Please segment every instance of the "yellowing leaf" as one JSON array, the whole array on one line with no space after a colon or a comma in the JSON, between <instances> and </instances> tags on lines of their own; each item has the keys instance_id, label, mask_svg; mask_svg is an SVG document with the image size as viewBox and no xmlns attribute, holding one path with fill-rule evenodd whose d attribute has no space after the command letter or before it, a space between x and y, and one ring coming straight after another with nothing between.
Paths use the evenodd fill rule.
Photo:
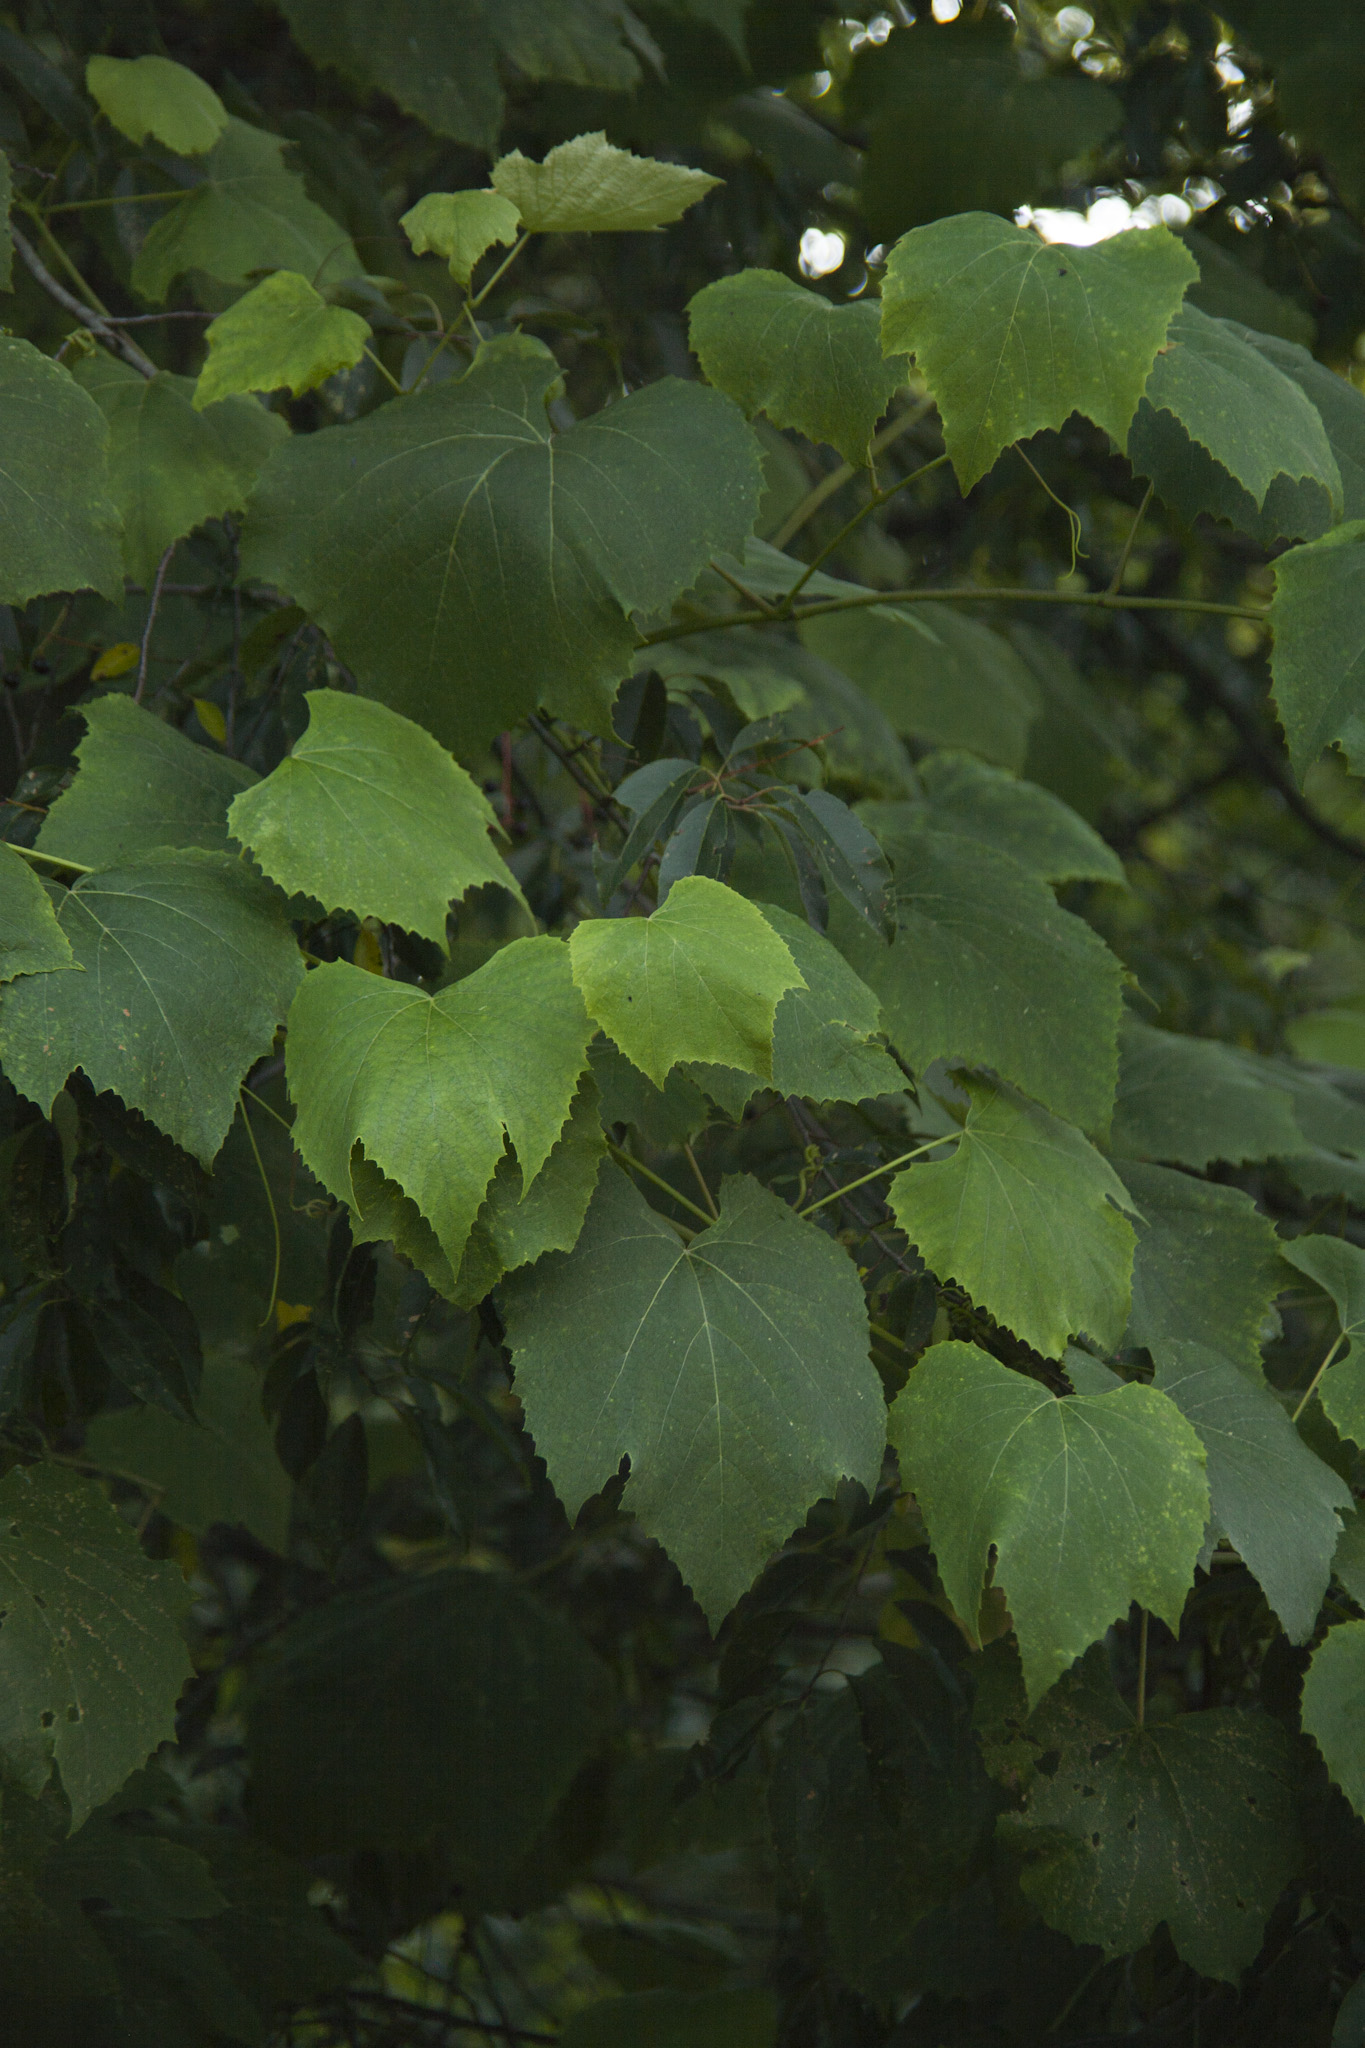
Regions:
<instances>
[{"instance_id":1,"label":"yellowing leaf","mask_svg":"<svg viewBox=\"0 0 1365 2048\"><path fill-rule=\"evenodd\" d=\"M447 259L452 277L467 288L475 265L491 246L515 242L520 220L516 206L503 194L493 189L475 189L451 193L435 192L425 195L400 221L416 254L435 253Z\"/></svg>"},{"instance_id":2,"label":"yellowing leaf","mask_svg":"<svg viewBox=\"0 0 1365 2048\"><path fill-rule=\"evenodd\" d=\"M96 660L91 669L91 680L96 682L115 678L132 670L138 664L140 649L136 644L129 642L117 642L105 649Z\"/></svg>"},{"instance_id":3,"label":"yellowing leaf","mask_svg":"<svg viewBox=\"0 0 1365 2048\"><path fill-rule=\"evenodd\" d=\"M197 411L233 394L286 389L296 396L316 387L336 371L361 361L371 333L367 322L356 313L327 303L306 278L293 270L280 270L261 282L212 322L207 331L208 357L194 390L193 404Z\"/></svg>"},{"instance_id":4,"label":"yellowing leaf","mask_svg":"<svg viewBox=\"0 0 1365 2048\"><path fill-rule=\"evenodd\" d=\"M220 745L225 745L227 736L226 720L222 709L211 700L197 697L192 700L198 721L205 732Z\"/></svg>"}]
</instances>

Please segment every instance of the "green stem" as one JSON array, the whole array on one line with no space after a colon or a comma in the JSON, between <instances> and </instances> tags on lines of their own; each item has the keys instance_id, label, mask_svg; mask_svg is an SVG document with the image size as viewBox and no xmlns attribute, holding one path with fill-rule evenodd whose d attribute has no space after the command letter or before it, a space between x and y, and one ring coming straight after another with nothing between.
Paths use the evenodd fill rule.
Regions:
<instances>
[{"instance_id":1,"label":"green stem","mask_svg":"<svg viewBox=\"0 0 1365 2048\"><path fill-rule=\"evenodd\" d=\"M876 1322L869 1321L869 1332L883 1342L889 1344L902 1351L908 1353L911 1349L902 1338L898 1337L892 1332Z\"/></svg>"},{"instance_id":2,"label":"green stem","mask_svg":"<svg viewBox=\"0 0 1365 2048\"><path fill-rule=\"evenodd\" d=\"M1124 544L1120 558L1108 588L1109 594L1117 594L1121 589L1123 579L1140 526L1154 493L1154 485L1149 483Z\"/></svg>"},{"instance_id":3,"label":"green stem","mask_svg":"<svg viewBox=\"0 0 1365 2048\"><path fill-rule=\"evenodd\" d=\"M382 362L376 353L367 346L363 351L364 355L380 373L397 396L405 395L402 386Z\"/></svg>"},{"instance_id":4,"label":"green stem","mask_svg":"<svg viewBox=\"0 0 1365 2048\"><path fill-rule=\"evenodd\" d=\"M683 1195L662 1177L646 1166L623 1148L608 1139L606 1148L617 1162L650 1182L676 1203L698 1219L703 1227L709 1228L715 1219ZM682 1230L684 1226L674 1224L675 1228ZM686 1232L689 1237L696 1233Z\"/></svg>"},{"instance_id":5,"label":"green stem","mask_svg":"<svg viewBox=\"0 0 1365 2048\"><path fill-rule=\"evenodd\" d=\"M60 202L45 208L43 218L49 218L60 213L124 204L132 204L164 200L170 201L185 198L188 188L173 188L166 191L127 195L114 195L82 201Z\"/></svg>"},{"instance_id":6,"label":"green stem","mask_svg":"<svg viewBox=\"0 0 1365 2048\"><path fill-rule=\"evenodd\" d=\"M11 850L23 858L38 862L43 862L79 874L86 874L96 871L91 867L71 860L65 857L42 851L36 848L24 846L14 841L4 841Z\"/></svg>"},{"instance_id":7,"label":"green stem","mask_svg":"<svg viewBox=\"0 0 1365 2048\"><path fill-rule=\"evenodd\" d=\"M474 313L484 301L525 248L530 238L530 231L523 231L507 256L476 295L466 301L469 310Z\"/></svg>"},{"instance_id":8,"label":"green stem","mask_svg":"<svg viewBox=\"0 0 1365 2048\"><path fill-rule=\"evenodd\" d=\"M704 1203L712 1220L717 1220L719 1213L712 1195L695 1155L690 1142L684 1141L682 1149L700 1189Z\"/></svg>"},{"instance_id":9,"label":"green stem","mask_svg":"<svg viewBox=\"0 0 1365 2048\"><path fill-rule=\"evenodd\" d=\"M794 536L826 501L858 474L858 466L845 462L824 477L799 503L774 535L771 544L780 550L785 548ZM871 460L921 421L932 408L935 401L927 397L917 405L910 406L872 440L869 447L869 456Z\"/></svg>"},{"instance_id":10,"label":"green stem","mask_svg":"<svg viewBox=\"0 0 1365 2048\"><path fill-rule=\"evenodd\" d=\"M949 458L945 453L909 473L887 488L874 488L866 504L852 515L830 542L816 554L794 586L786 593L778 609L783 615L788 615L796 598L822 565L863 521L909 485L946 463Z\"/></svg>"},{"instance_id":11,"label":"green stem","mask_svg":"<svg viewBox=\"0 0 1365 2048\"><path fill-rule=\"evenodd\" d=\"M954 1134L948 1134L923 1143L913 1150L871 1171L852 1183L837 1188L798 1211L798 1217L807 1217L828 1204L852 1193L884 1175L894 1172L922 1155L943 1145L955 1142Z\"/></svg>"},{"instance_id":12,"label":"green stem","mask_svg":"<svg viewBox=\"0 0 1365 2048\"><path fill-rule=\"evenodd\" d=\"M1293 1412L1291 1419L1296 1424L1323 1377L1335 1359L1345 1339L1345 1333L1341 1332L1332 1343Z\"/></svg>"},{"instance_id":13,"label":"green stem","mask_svg":"<svg viewBox=\"0 0 1365 2048\"><path fill-rule=\"evenodd\" d=\"M28 202L20 202L21 208L35 224L48 247L90 305L106 320L112 319L109 309L99 297L76 267L60 243L51 232L43 215Z\"/></svg>"}]
</instances>

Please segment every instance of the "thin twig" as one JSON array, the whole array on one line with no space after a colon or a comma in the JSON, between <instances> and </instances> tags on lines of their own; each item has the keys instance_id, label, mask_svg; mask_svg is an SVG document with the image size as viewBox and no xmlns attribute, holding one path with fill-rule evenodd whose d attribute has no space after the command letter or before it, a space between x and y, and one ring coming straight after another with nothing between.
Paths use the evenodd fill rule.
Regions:
<instances>
[{"instance_id":1,"label":"thin twig","mask_svg":"<svg viewBox=\"0 0 1365 2048\"><path fill-rule=\"evenodd\" d=\"M525 721L541 742L554 756L583 791L593 799L595 805L600 806L622 830L629 830L629 820L623 808L607 790L591 778L572 753L564 747L544 720L531 713Z\"/></svg>"},{"instance_id":2,"label":"thin twig","mask_svg":"<svg viewBox=\"0 0 1365 2048\"><path fill-rule=\"evenodd\" d=\"M923 1143L913 1150L878 1167L848 1185L834 1188L830 1193L807 1205L796 1213L801 1217L806 1217L833 1201L839 1200L886 1174L892 1173L927 1152L956 1141L956 1134L950 1133Z\"/></svg>"},{"instance_id":3,"label":"thin twig","mask_svg":"<svg viewBox=\"0 0 1365 2048\"><path fill-rule=\"evenodd\" d=\"M858 473L858 467L845 461L819 481L797 506L773 536L771 544L782 550L823 504ZM933 407L934 401L927 397L917 405L910 406L872 440L869 447L869 456L873 459L921 421Z\"/></svg>"},{"instance_id":4,"label":"thin twig","mask_svg":"<svg viewBox=\"0 0 1365 2048\"><path fill-rule=\"evenodd\" d=\"M1345 1333L1341 1332L1334 1340L1314 1374L1309 1384L1294 1410L1290 1421L1297 1423L1323 1377L1334 1361L1345 1340Z\"/></svg>"},{"instance_id":5,"label":"thin twig","mask_svg":"<svg viewBox=\"0 0 1365 2048\"><path fill-rule=\"evenodd\" d=\"M1138 532L1154 492L1154 485L1149 483L1124 544L1118 563L1108 587L1110 594L1118 593L1121 589L1124 576Z\"/></svg>"},{"instance_id":6,"label":"thin twig","mask_svg":"<svg viewBox=\"0 0 1365 2048\"><path fill-rule=\"evenodd\" d=\"M827 559L834 554L848 536L868 517L909 485L946 463L949 458L945 453L914 470L883 490L875 486L866 504L850 517L831 540L816 554L792 588L784 594L779 609L788 616L794 601Z\"/></svg>"},{"instance_id":7,"label":"thin twig","mask_svg":"<svg viewBox=\"0 0 1365 2048\"><path fill-rule=\"evenodd\" d=\"M151 642L168 567L178 542L173 541L164 552L158 567L140 648L137 680L133 701L138 704L142 703L145 691Z\"/></svg>"},{"instance_id":8,"label":"thin twig","mask_svg":"<svg viewBox=\"0 0 1365 2048\"><path fill-rule=\"evenodd\" d=\"M157 375L157 367L130 338L122 334L110 319L81 301L53 276L19 228L11 223L11 233L15 249L35 280L57 304L76 318L89 332L147 379Z\"/></svg>"},{"instance_id":9,"label":"thin twig","mask_svg":"<svg viewBox=\"0 0 1365 2048\"><path fill-rule=\"evenodd\" d=\"M699 1165L690 1142L684 1141L682 1149L700 1189L706 1207L713 1220L718 1218L719 1213L712 1194Z\"/></svg>"}]
</instances>

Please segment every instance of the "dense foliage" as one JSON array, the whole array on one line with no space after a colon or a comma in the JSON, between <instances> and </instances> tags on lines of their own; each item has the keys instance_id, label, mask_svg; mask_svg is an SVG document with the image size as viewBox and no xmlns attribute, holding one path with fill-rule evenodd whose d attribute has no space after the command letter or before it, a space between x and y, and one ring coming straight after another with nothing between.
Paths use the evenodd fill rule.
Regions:
<instances>
[{"instance_id":1,"label":"dense foliage","mask_svg":"<svg viewBox=\"0 0 1365 2048\"><path fill-rule=\"evenodd\" d=\"M563 2041L584 2048L1035 2048L1036 2043L1321 2044L1365 2037L1365 1198L1365 143L1365 22L1333 0L922 4L854 18L814 0L29 0L0 17L6 331L0 337L0 1178L0 2002L24 2048Z\"/></svg>"}]
</instances>

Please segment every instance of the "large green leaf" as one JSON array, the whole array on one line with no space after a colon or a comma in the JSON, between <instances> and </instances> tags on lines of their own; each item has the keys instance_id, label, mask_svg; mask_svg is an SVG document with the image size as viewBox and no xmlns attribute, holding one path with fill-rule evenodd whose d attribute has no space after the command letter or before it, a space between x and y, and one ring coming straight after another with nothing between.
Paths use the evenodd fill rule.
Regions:
<instances>
[{"instance_id":1,"label":"large green leaf","mask_svg":"<svg viewBox=\"0 0 1365 2048\"><path fill-rule=\"evenodd\" d=\"M1365 1350L1355 1351L1353 1342L1365 1328L1365 1251L1346 1239L1310 1234L1278 1244L1282 1257L1328 1292L1337 1310L1341 1334L1333 1353L1336 1360L1324 1373L1317 1389L1324 1412L1338 1433L1365 1447Z\"/></svg>"},{"instance_id":2,"label":"large green leaf","mask_svg":"<svg viewBox=\"0 0 1365 2048\"><path fill-rule=\"evenodd\" d=\"M646 231L672 223L722 181L709 174L683 165L638 156L612 145L602 131L578 136L551 149L541 165L530 161L518 150L497 160L491 172L492 187L516 208L523 227L532 232Z\"/></svg>"},{"instance_id":3,"label":"large green leaf","mask_svg":"<svg viewBox=\"0 0 1365 2048\"><path fill-rule=\"evenodd\" d=\"M604 731L610 697L631 664L637 636L629 614L660 610L692 582L714 549L739 546L758 507L760 471L756 442L729 400L702 387L664 379L555 436L543 407L560 371L551 352L529 338L511 337L485 346L466 375L389 405L357 423L293 440L281 449L256 488L242 543L246 570L285 589L319 620L366 690L419 720L458 751L473 753L539 703Z\"/></svg>"},{"instance_id":4,"label":"large green leaf","mask_svg":"<svg viewBox=\"0 0 1365 2048\"><path fill-rule=\"evenodd\" d=\"M361 361L371 334L367 322L352 310L328 304L304 275L285 268L264 279L212 322L206 332L208 355L194 388L192 404L198 411L238 394L286 389L296 397L322 383L336 371Z\"/></svg>"},{"instance_id":5,"label":"large green leaf","mask_svg":"<svg viewBox=\"0 0 1365 2048\"><path fill-rule=\"evenodd\" d=\"M1258 1379L1261 1348L1276 1328L1272 1305L1284 1282L1277 1256L1282 1247L1273 1227L1241 1190L1212 1183L1160 1166L1123 1163L1122 1175L1136 1220L1137 1241L1132 1278L1132 1311L1124 1343L1145 1346L1159 1362L1171 1357L1171 1346L1185 1339L1208 1347Z\"/></svg>"},{"instance_id":6,"label":"large green leaf","mask_svg":"<svg viewBox=\"0 0 1365 2048\"><path fill-rule=\"evenodd\" d=\"M1319 1747L1329 1772L1359 1814L1365 1817L1365 1703L1365 1621L1352 1620L1331 1628L1311 1658L1304 1682L1301 1712L1303 1727Z\"/></svg>"},{"instance_id":7,"label":"large green leaf","mask_svg":"<svg viewBox=\"0 0 1365 2048\"><path fill-rule=\"evenodd\" d=\"M763 915L788 948L805 987L789 988L777 1005L772 1040L772 1085L783 1095L799 1095L814 1101L860 1101L882 1093L902 1093L906 1078L889 1054L872 1040L881 1028L880 1006L872 990L855 974L833 944L792 913L764 904Z\"/></svg>"},{"instance_id":8,"label":"large green leaf","mask_svg":"<svg viewBox=\"0 0 1365 2048\"><path fill-rule=\"evenodd\" d=\"M1042 880L1056 884L1074 880L1096 880L1127 886L1123 863L1091 826L1050 790L1025 782L964 752L935 752L917 765L933 829L974 839L1008 854ZM894 806L862 807L860 813L880 836L895 837Z\"/></svg>"},{"instance_id":9,"label":"large green leaf","mask_svg":"<svg viewBox=\"0 0 1365 2048\"><path fill-rule=\"evenodd\" d=\"M76 1827L163 1741L174 1736L174 1703L192 1669L179 1626L191 1599L177 1565L146 1559L130 1524L116 1511L98 1485L50 1465L12 1469L0 1484L0 1747L10 1770L33 1794L41 1790L56 1762Z\"/></svg>"},{"instance_id":10,"label":"large green leaf","mask_svg":"<svg viewBox=\"0 0 1365 2048\"><path fill-rule=\"evenodd\" d=\"M427 1569L338 1595L291 1623L250 1672L246 1712L255 1828L284 1848L314 1854L363 1846L413 1847L439 1837L460 1878L486 1896L525 1855L595 1743L606 1698L605 1673L576 1630L499 1574Z\"/></svg>"},{"instance_id":11,"label":"large green leaf","mask_svg":"<svg viewBox=\"0 0 1365 2048\"><path fill-rule=\"evenodd\" d=\"M1275 563L1275 594L1268 614L1274 638L1271 665L1275 703L1294 768L1301 778L1326 746L1339 741L1353 769L1365 766L1365 554L1365 520L1355 518L1310 544L1285 551Z\"/></svg>"},{"instance_id":12,"label":"large green leaf","mask_svg":"<svg viewBox=\"0 0 1365 2048\"><path fill-rule=\"evenodd\" d=\"M257 779L252 771L229 757L196 743L125 696L110 695L79 706L88 730L75 749L79 773L49 810L36 842L40 851L87 867L109 867L158 848L193 847L228 852L227 812L233 798Z\"/></svg>"},{"instance_id":13,"label":"large green leaf","mask_svg":"<svg viewBox=\"0 0 1365 2048\"><path fill-rule=\"evenodd\" d=\"M972 1105L951 1158L908 1166L892 1182L888 1198L897 1220L933 1272L962 1286L975 1301L1046 1357L1061 1358L1069 1337L1083 1331L1109 1350L1119 1341L1128 1315L1134 1240L1133 1226L1121 1210L1132 1208L1128 1195L1108 1163L1075 1128L1012 1093L977 1081L963 1081Z\"/></svg>"},{"instance_id":14,"label":"large green leaf","mask_svg":"<svg viewBox=\"0 0 1365 2048\"><path fill-rule=\"evenodd\" d=\"M691 300L688 311L691 346L710 382L731 396L749 416L761 411L779 427L797 429L813 441L831 444L854 466L866 463L870 436L905 375L905 366L880 354L878 308L869 302L840 306L773 270L753 269L710 283Z\"/></svg>"},{"instance_id":15,"label":"large green leaf","mask_svg":"<svg viewBox=\"0 0 1365 2048\"><path fill-rule=\"evenodd\" d=\"M1365 516L1365 397L1348 378L1320 362L1294 340L1228 319L1225 324L1301 389L1319 414L1342 482L1342 513L1349 521Z\"/></svg>"},{"instance_id":16,"label":"large green leaf","mask_svg":"<svg viewBox=\"0 0 1365 2048\"><path fill-rule=\"evenodd\" d=\"M73 374L104 414L109 426L110 490L123 522L124 573L135 582L151 583L165 549L206 521L244 508L255 479L273 448L288 435L285 421L247 397L230 397L205 412L196 411L193 381L162 371L149 380L105 352L79 361Z\"/></svg>"},{"instance_id":17,"label":"large green leaf","mask_svg":"<svg viewBox=\"0 0 1365 2048\"><path fill-rule=\"evenodd\" d=\"M68 372L24 340L0 335L0 425L5 443L0 479L0 601L21 605L41 593L92 588L111 598L121 595L120 519L111 497L107 466L108 430L99 408Z\"/></svg>"},{"instance_id":18,"label":"large green leaf","mask_svg":"<svg viewBox=\"0 0 1365 2048\"><path fill-rule=\"evenodd\" d=\"M79 1067L96 1090L111 1089L207 1165L217 1154L237 1109L239 1082L252 1063L269 1052L302 972L302 961L277 897L240 859L192 848L153 852L81 878L62 900L57 915L82 971L28 976L9 989L0 1008L0 1062L16 1087L46 1111L70 1074Z\"/></svg>"},{"instance_id":19,"label":"large green leaf","mask_svg":"<svg viewBox=\"0 0 1365 2048\"><path fill-rule=\"evenodd\" d=\"M467 289L476 264L491 247L515 243L521 218L511 201L490 187L452 192L429 192L402 216L401 223L416 254L435 253L446 258L452 276Z\"/></svg>"},{"instance_id":20,"label":"large green leaf","mask_svg":"<svg viewBox=\"0 0 1365 2048\"><path fill-rule=\"evenodd\" d=\"M236 798L229 813L229 829L251 852L266 874L288 892L310 895L330 910L348 909L358 917L374 915L444 944L449 903L477 885L496 883L520 899L521 889L487 837L496 827L495 812L475 782L425 730L373 700L327 689L308 692L309 726L271 775Z\"/></svg>"},{"instance_id":21,"label":"large green leaf","mask_svg":"<svg viewBox=\"0 0 1365 2048\"><path fill-rule=\"evenodd\" d=\"M1109 1957L1139 1950L1164 1921L1179 1957L1202 1974L1235 1983L1261 1946L1266 1918L1296 1868L1298 1851L1292 1794L1293 1770L1289 1742L1280 1724L1268 1714L1222 1708L1186 1714L1141 1728L1115 1690L1102 1652L1096 1650L1047 1700L1028 1724L1029 1745L1059 1761L1032 1777L1025 1813L1000 1823L1008 1841L1037 1857L1022 1875L1023 1887L1047 1920L1077 1943L1096 1945Z\"/></svg>"},{"instance_id":22,"label":"large green leaf","mask_svg":"<svg viewBox=\"0 0 1365 2048\"><path fill-rule=\"evenodd\" d=\"M70 944L58 923L47 888L22 856L6 848L0 854L0 983L30 973L56 970L74 965Z\"/></svg>"},{"instance_id":23,"label":"large green leaf","mask_svg":"<svg viewBox=\"0 0 1365 2048\"><path fill-rule=\"evenodd\" d=\"M633 1063L660 1088L673 1067L686 1060L733 1066L767 1079L772 1076L774 1019L783 994L804 984L787 945L755 906L718 881L691 875L676 884L665 901L649 918L626 917L585 921L577 926L568 942L574 977L590 1015Z\"/></svg>"},{"instance_id":24,"label":"large green leaf","mask_svg":"<svg viewBox=\"0 0 1365 2048\"><path fill-rule=\"evenodd\" d=\"M1090 926L1058 907L1049 888L1007 854L929 825L890 844L898 906L899 932L888 950L859 922L835 909L830 930L856 970L881 999L887 1033L911 1066L920 1071L937 1058L987 1065L1062 1116L1092 1130L1106 1128L1115 1086L1122 969Z\"/></svg>"},{"instance_id":25,"label":"large green leaf","mask_svg":"<svg viewBox=\"0 0 1365 2048\"><path fill-rule=\"evenodd\" d=\"M154 223L132 265L132 286L155 303L164 301L177 278L198 271L227 284L247 284L255 273L276 268L298 271L316 285L358 275L362 268L346 230L307 196L302 179L284 166L284 140L232 116L220 141L201 159L202 177Z\"/></svg>"},{"instance_id":26,"label":"large green leaf","mask_svg":"<svg viewBox=\"0 0 1365 2048\"><path fill-rule=\"evenodd\" d=\"M1292 1096L1235 1049L1217 1041L1161 1031L1125 1014L1119 1029L1119 1079L1110 1137L1111 1150L1120 1157L1146 1158L1202 1169L1216 1160L1238 1162L1290 1155L1303 1149L1304 1139L1293 1113Z\"/></svg>"},{"instance_id":27,"label":"large green leaf","mask_svg":"<svg viewBox=\"0 0 1365 2048\"><path fill-rule=\"evenodd\" d=\"M1044 243L1034 234L986 213L967 213L914 229L891 251L883 292L882 346L889 353L912 353L939 405L947 448L964 491L989 470L1005 447L1081 412L1123 444L1171 321L1198 267L1172 233L1161 227L1126 232L1089 248Z\"/></svg>"},{"instance_id":28,"label":"large green leaf","mask_svg":"<svg viewBox=\"0 0 1365 2048\"><path fill-rule=\"evenodd\" d=\"M151 137L179 156L201 155L213 148L227 127L228 115L215 90L191 70L163 56L151 55L128 59L96 55L86 65L86 87L115 128L139 146Z\"/></svg>"},{"instance_id":29,"label":"large green leaf","mask_svg":"<svg viewBox=\"0 0 1365 2048\"><path fill-rule=\"evenodd\" d=\"M880 1465L884 1421L880 1383L869 1359L865 1305L855 1269L845 1253L812 1224L802 1224L779 1198L746 1177L725 1182L718 1221L686 1245L619 1172L606 1170L574 1252L552 1255L508 1284L501 1297L518 1390L535 1443L571 1516L630 1459L624 1504L666 1548L714 1625L727 1613L815 1499L849 1476L872 1488Z\"/></svg>"},{"instance_id":30,"label":"large green leaf","mask_svg":"<svg viewBox=\"0 0 1365 2048\"><path fill-rule=\"evenodd\" d=\"M456 1268L508 1138L514 1147L526 1190L534 1184L568 1118L592 1028L571 978L568 949L558 938L516 940L468 977L432 996L337 961L308 974L291 1009L286 1065L290 1092L299 1110L293 1134L302 1159L335 1196L361 1209L352 1180L355 1146L416 1205L452 1266Z\"/></svg>"},{"instance_id":31,"label":"large green leaf","mask_svg":"<svg viewBox=\"0 0 1365 2048\"><path fill-rule=\"evenodd\" d=\"M1193 1424L1205 1448L1212 1519L1217 1530L1228 1537L1260 1584L1291 1641L1302 1643L1312 1635L1329 1579L1343 1514L1354 1509L1353 1496L1341 1477L1307 1448L1274 1394L1216 1353L1197 1342L1178 1340L1168 1345L1153 1382Z\"/></svg>"},{"instance_id":32,"label":"large green leaf","mask_svg":"<svg viewBox=\"0 0 1365 2048\"><path fill-rule=\"evenodd\" d=\"M905 1484L920 1504L945 1592L964 1625L975 1634L989 1553L995 1546L995 1583L1002 1587L1017 1634L1028 1694L1035 1701L1136 1600L1177 1628L1203 1538L1209 1503L1204 1451L1194 1430L1166 1396L1134 1383L1100 1395L1054 1396L1046 1386L1001 1365L971 1344L950 1342L929 1349L890 1408L889 1432Z\"/></svg>"}]
</instances>

